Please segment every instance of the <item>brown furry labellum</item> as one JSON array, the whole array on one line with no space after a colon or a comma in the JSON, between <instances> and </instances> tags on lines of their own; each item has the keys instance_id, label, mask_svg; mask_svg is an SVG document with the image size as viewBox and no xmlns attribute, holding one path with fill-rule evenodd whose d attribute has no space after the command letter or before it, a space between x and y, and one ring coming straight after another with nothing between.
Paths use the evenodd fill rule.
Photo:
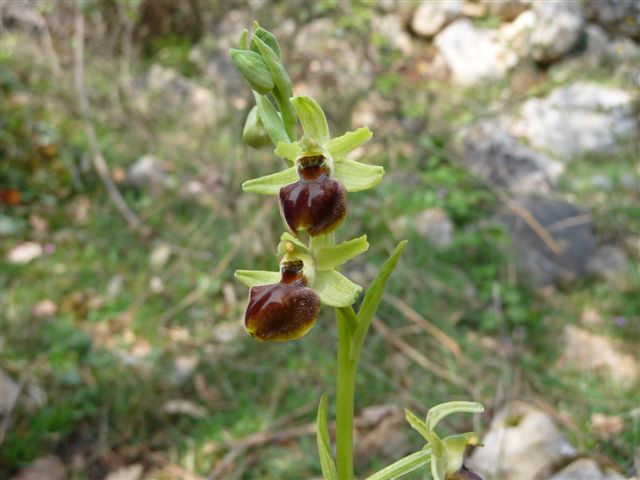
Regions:
<instances>
[{"instance_id":1,"label":"brown furry labellum","mask_svg":"<svg viewBox=\"0 0 640 480\"><path fill-rule=\"evenodd\" d=\"M445 480L483 480L481 476L469 469L464 465L458 470L458 471L452 474L448 474L445 476Z\"/></svg>"},{"instance_id":2,"label":"brown furry labellum","mask_svg":"<svg viewBox=\"0 0 640 480\"><path fill-rule=\"evenodd\" d=\"M288 228L295 234L301 229L306 229L310 237L329 233L338 227L345 219L347 210L346 206L347 194L345 187L338 181L330 178L330 172L323 155L317 155L302 158L298 160L298 169L300 178L297 182L282 188L279 193L279 202L282 215Z\"/></svg>"},{"instance_id":3,"label":"brown furry labellum","mask_svg":"<svg viewBox=\"0 0 640 480\"><path fill-rule=\"evenodd\" d=\"M245 328L250 335L260 340L267 341L283 341L292 340L302 337L314 326L320 307L320 298L307 284L302 272L303 265L302 261L292 261L284 264L281 269L281 278L280 283L253 287L249 293L249 302L245 315Z\"/></svg>"}]
</instances>

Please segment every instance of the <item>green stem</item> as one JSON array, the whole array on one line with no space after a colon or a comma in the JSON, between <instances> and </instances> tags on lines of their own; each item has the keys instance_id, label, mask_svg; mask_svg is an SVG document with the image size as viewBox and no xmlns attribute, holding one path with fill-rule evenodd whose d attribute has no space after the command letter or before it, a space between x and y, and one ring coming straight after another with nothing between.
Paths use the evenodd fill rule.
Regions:
<instances>
[{"instance_id":1,"label":"green stem","mask_svg":"<svg viewBox=\"0 0 640 480\"><path fill-rule=\"evenodd\" d=\"M337 372L337 418L336 437L337 465L338 479L343 480L353 480L353 424L356 362L352 361L350 356L351 348L351 334L352 330L347 317L336 312L338 337Z\"/></svg>"}]
</instances>

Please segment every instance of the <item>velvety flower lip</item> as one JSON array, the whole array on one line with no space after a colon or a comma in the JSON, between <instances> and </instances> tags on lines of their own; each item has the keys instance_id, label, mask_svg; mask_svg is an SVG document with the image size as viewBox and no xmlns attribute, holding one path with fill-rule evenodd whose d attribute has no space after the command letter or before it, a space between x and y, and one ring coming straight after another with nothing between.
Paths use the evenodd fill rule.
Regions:
<instances>
[{"instance_id":1,"label":"velvety flower lip","mask_svg":"<svg viewBox=\"0 0 640 480\"><path fill-rule=\"evenodd\" d=\"M330 171L323 155L314 155L298 159L299 181L281 188L279 194L279 205L282 216L288 229L295 234L303 228L311 236L315 236L329 233L341 225L346 217L347 211L347 192L343 185L339 182L330 178Z\"/></svg>"},{"instance_id":2,"label":"velvety flower lip","mask_svg":"<svg viewBox=\"0 0 640 480\"><path fill-rule=\"evenodd\" d=\"M316 321L320 307L320 298L312 289L306 286L307 282L303 274L303 262L298 260L283 263L281 270L281 278L279 283L255 286L250 289L249 296L249 302L245 315L245 328L252 337L265 341L283 341L294 340L303 336L313 327Z\"/></svg>"}]
</instances>

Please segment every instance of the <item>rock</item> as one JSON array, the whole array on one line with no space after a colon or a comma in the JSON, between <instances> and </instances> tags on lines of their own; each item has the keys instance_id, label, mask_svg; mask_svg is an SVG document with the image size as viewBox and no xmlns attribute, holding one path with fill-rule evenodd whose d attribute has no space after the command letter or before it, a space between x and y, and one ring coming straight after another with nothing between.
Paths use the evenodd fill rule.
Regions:
<instances>
[{"instance_id":1,"label":"rock","mask_svg":"<svg viewBox=\"0 0 640 480\"><path fill-rule=\"evenodd\" d=\"M603 471L595 461L589 458L583 458L576 460L564 468L559 472L553 475L549 480L624 480L624 477L612 471Z\"/></svg>"},{"instance_id":2,"label":"rock","mask_svg":"<svg viewBox=\"0 0 640 480\"><path fill-rule=\"evenodd\" d=\"M171 246L165 243L160 243L154 247L149 256L149 261L150 265L153 270L159 270L165 266L169 260L172 254L172 250Z\"/></svg>"},{"instance_id":3,"label":"rock","mask_svg":"<svg viewBox=\"0 0 640 480\"><path fill-rule=\"evenodd\" d=\"M579 4L572 2L533 2L533 10L536 16L536 24L531 36L532 57L540 63L550 63L561 58L575 46L579 39L582 31L584 21Z\"/></svg>"},{"instance_id":4,"label":"rock","mask_svg":"<svg viewBox=\"0 0 640 480\"><path fill-rule=\"evenodd\" d=\"M178 115L188 125L206 128L210 128L226 111L225 102L214 94L211 87L205 87L171 69L154 63L145 75L135 83L137 92L133 99L134 106L147 116L170 115Z\"/></svg>"},{"instance_id":5,"label":"rock","mask_svg":"<svg viewBox=\"0 0 640 480\"><path fill-rule=\"evenodd\" d=\"M585 50L579 58L591 68L595 68L602 64L608 56L609 50L610 49L608 36L604 30L597 25L590 24L586 26L585 30L586 46Z\"/></svg>"},{"instance_id":6,"label":"rock","mask_svg":"<svg viewBox=\"0 0 640 480\"><path fill-rule=\"evenodd\" d=\"M504 46L500 41L496 32L478 29L467 18L456 21L450 25L435 38L435 44L451 72L454 82L468 86L476 84L483 81L500 79L517 63L518 59L517 55Z\"/></svg>"},{"instance_id":7,"label":"rock","mask_svg":"<svg viewBox=\"0 0 640 480\"><path fill-rule=\"evenodd\" d=\"M430 208L419 213L415 216L414 223L415 230L422 236L432 245L441 248L449 246L452 242L454 230L454 224L445 211L439 208Z\"/></svg>"},{"instance_id":8,"label":"rock","mask_svg":"<svg viewBox=\"0 0 640 480\"><path fill-rule=\"evenodd\" d=\"M416 34L426 37L432 37L442 30L442 29L461 14L462 8L462 1L458 0L450 0L446 1L422 1L414 13L411 22L411 28Z\"/></svg>"},{"instance_id":9,"label":"rock","mask_svg":"<svg viewBox=\"0 0 640 480\"><path fill-rule=\"evenodd\" d=\"M585 7L588 16L607 29L615 33L630 36L636 39L640 39L640 3L635 0L609 0L605 1L599 0L586 0Z\"/></svg>"},{"instance_id":10,"label":"rock","mask_svg":"<svg viewBox=\"0 0 640 480\"><path fill-rule=\"evenodd\" d=\"M147 192L154 196L158 196L170 189L173 184L172 180L163 169L161 160L151 155L144 155L135 162L127 171L127 182L131 185Z\"/></svg>"},{"instance_id":11,"label":"rock","mask_svg":"<svg viewBox=\"0 0 640 480\"><path fill-rule=\"evenodd\" d=\"M12 411L20 394L20 389L15 381L2 369L0 369L0 384L3 386L0 389L0 414L5 415L9 412Z\"/></svg>"},{"instance_id":12,"label":"rock","mask_svg":"<svg viewBox=\"0 0 640 480\"><path fill-rule=\"evenodd\" d=\"M397 15L387 15L381 16L375 15L371 22L371 31L388 42L392 47L406 55L410 55L413 50L413 43L410 35L407 33L401 20Z\"/></svg>"},{"instance_id":13,"label":"rock","mask_svg":"<svg viewBox=\"0 0 640 480\"><path fill-rule=\"evenodd\" d=\"M35 304L31 312L34 317L39 318L45 318L53 316L57 313L58 308L55 302L50 299L44 299Z\"/></svg>"},{"instance_id":14,"label":"rock","mask_svg":"<svg viewBox=\"0 0 640 480\"><path fill-rule=\"evenodd\" d=\"M15 219L5 215L0 214L0 236L10 236L15 235L19 233L24 230L25 225L23 221Z\"/></svg>"},{"instance_id":15,"label":"rock","mask_svg":"<svg viewBox=\"0 0 640 480\"><path fill-rule=\"evenodd\" d=\"M534 98L527 101L522 105L519 118L512 123L512 134L526 138L534 148L549 151L563 160L568 160L573 156L592 151L605 151L614 147L620 138L629 137L634 134L637 122L633 115L632 105L633 97L629 92L592 83L579 82L574 84L555 89L545 98Z\"/></svg>"},{"instance_id":16,"label":"rock","mask_svg":"<svg viewBox=\"0 0 640 480\"><path fill-rule=\"evenodd\" d=\"M504 24L499 31L500 40L521 59L523 59L531 56L531 36L536 24L536 17L534 11L528 10L521 14L512 22Z\"/></svg>"},{"instance_id":17,"label":"rock","mask_svg":"<svg viewBox=\"0 0 640 480\"><path fill-rule=\"evenodd\" d=\"M53 455L49 455L37 459L28 466L22 469L17 476L11 480L66 480L67 476L66 468L63 462L57 457Z\"/></svg>"},{"instance_id":18,"label":"rock","mask_svg":"<svg viewBox=\"0 0 640 480\"><path fill-rule=\"evenodd\" d=\"M624 419L619 416L608 416L596 413L591 416L591 431L600 439L607 441L614 437L624 430L625 424Z\"/></svg>"},{"instance_id":19,"label":"rock","mask_svg":"<svg viewBox=\"0 0 640 480\"><path fill-rule=\"evenodd\" d=\"M120 468L110 473L106 476L104 480L139 480L142 476L143 470L143 466L139 464L135 464L130 466Z\"/></svg>"},{"instance_id":20,"label":"rock","mask_svg":"<svg viewBox=\"0 0 640 480\"><path fill-rule=\"evenodd\" d=\"M539 286L544 286L556 283L568 283L585 274L587 261L595 251L596 247L592 221L586 214L585 210L568 202L532 197L519 197L513 201L521 210L518 214L512 211L498 215L497 219L507 225L513 238L513 244L519 269L527 281ZM552 238L560 251L556 254L550 245L541 238L540 232L536 232L524 219L530 216Z\"/></svg>"},{"instance_id":21,"label":"rock","mask_svg":"<svg viewBox=\"0 0 640 480\"><path fill-rule=\"evenodd\" d=\"M639 370L638 364L633 356L620 352L616 344L612 339L594 334L574 326L567 325L564 332L564 346L560 364L565 367L579 372L590 373L600 373L608 376L621 385L628 385L638 378Z\"/></svg>"},{"instance_id":22,"label":"rock","mask_svg":"<svg viewBox=\"0 0 640 480\"><path fill-rule=\"evenodd\" d=\"M566 461L575 456L576 450L557 428L551 418L539 409L521 402L514 402L504 407L493 419L489 432L483 438L484 447L475 449L467 462L468 467L486 477L504 480L517 480L546 478L553 466L559 462Z\"/></svg>"},{"instance_id":23,"label":"rock","mask_svg":"<svg viewBox=\"0 0 640 480\"><path fill-rule=\"evenodd\" d=\"M164 403L162 407L162 411L170 415L186 415L195 418L205 418L208 416L208 412L205 408L185 399L176 399L174 400L169 400Z\"/></svg>"},{"instance_id":24,"label":"rock","mask_svg":"<svg viewBox=\"0 0 640 480\"><path fill-rule=\"evenodd\" d=\"M589 260L587 266L588 272L610 282L617 283L625 279L630 263L625 251L615 246L606 245L599 248L593 256Z\"/></svg>"},{"instance_id":25,"label":"rock","mask_svg":"<svg viewBox=\"0 0 640 480\"><path fill-rule=\"evenodd\" d=\"M484 122L472 127L463 136L463 152L462 157L464 165L474 174L500 187L506 187L517 193L548 193L564 170L564 166L560 163L519 143L515 138L492 122Z\"/></svg>"},{"instance_id":26,"label":"rock","mask_svg":"<svg viewBox=\"0 0 640 480\"><path fill-rule=\"evenodd\" d=\"M42 255L43 251L43 247L39 243L27 241L19 244L12 248L7 254L7 259L9 263L18 264L26 264Z\"/></svg>"},{"instance_id":27,"label":"rock","mask_svg":"<svg viewBox=\"0 0 640 480\"><path fill-rule=\"evenodd\" d=\"M500 17L502 20L511 21L517 17L529 8L531 4L531 0L481 0L480 3L486 5L490 14Z\"/></svg>"}]
</instances>

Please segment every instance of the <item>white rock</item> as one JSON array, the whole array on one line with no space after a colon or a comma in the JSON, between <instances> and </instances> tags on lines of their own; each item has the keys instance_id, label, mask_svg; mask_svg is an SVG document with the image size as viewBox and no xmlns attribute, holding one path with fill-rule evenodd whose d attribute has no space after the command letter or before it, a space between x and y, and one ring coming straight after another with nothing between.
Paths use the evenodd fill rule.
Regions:
<instances>
[{"instance_id":1,"label":"white rock","mask_svg":"<svg viewBox=\"0 0 640 480\"><path fill-rule=\"evenodd\" d=\"M572 2L539 1L532 4L536 17L536 25L531 37L533 59L541 62L548 63L559 59L575 46L580 36L584 21L579 4Z\"/></svg>"},{"instance_id":2,"label":"white rock","mask_svg":"<svg viewBox=\"0 0 640 480\"><path fill-rule=\"evenodd\" d=\"M5 415L13 409L20 393L20 389L18 385L4 370L0 369L0 384L3 388L0 388L0 414Z\"/></svg>"},{"instance_id":3,"label":"white rock","mask_svg":"<svg viewBox=\"0 0 640 480\"><path fill-rule=\"evenodd\" d=\"M552 152L563 160L569 160L571 156L591 151L601 151L609 149L615 145L618 138L632 135L636 127L636 121L633 116L632 109L633 96L627 91L584 82L579 82L572 85L558 88L547 97L530 99L522 105L520 112L520 120L512 123L512 130L516 135L526 138L533 147Z\"/></svg>"},{"instance_id":4,"label":"white rock","mask_svg":"<svg viewBox=\"0 0 640 480\"><path fill-rule=\"evenodd\" d=\"M32 309L32 315L37 318L43 318L50 317L56 314L58 309L57 305L50 299L43 299L36 304Z\"/></svg>"},{"instance_id":5,"label":"white rock","mask_svg":"<svg viewBox=\"0 0 640 480\"><path fill-rule=\"evenodd\" d=\"M484 447L475 450L467 463L471 469L487 477L505 480L519 480L540 478L547 473L555 463L572 458L577 451L559 431L549 416L532 406L521 402L514 402L501 410L492 421L490 431L483 438Z\"/></svg>"},{"instance_id":6,"label":"white rock","mask_svg":"<svg viewBox=\"0 0 640 480\"><path fill-rule=\"evenodd\" d=\"M110 472L104 480L138 480L142 477L143 471L143 466L139 464L135 464L130 466L120 468L112 472Z\"/></svg>"},{"instance_id":7,"label":"white rock","mask_svg":"<svg viewBox=\"0 0 640 480\"><path fill-rule=\"evenodd\" d=\"M512 22L504 24L500 29L500 40L521 58L525 58L531 56L531 35L536 24L536 17L534 11L528 10L521 14Z\"/></svg>"},{"instance_id":8,"label":"white rock","mask_svg":"<svg viewBox=\"0 0 640 480\"><path fill-rule=\"evenodd\" d=\"M372 20L371 25L371 31L384 38L395 48L406 55L412 54L413 44L411 37L406 31L401 19L396 15L388 15L380 16L376 15Z\"/></svg>"},{"instance_id":9,"label":"white rock","mask_svg":"<svg viewBox=\"0 0 640 480\"><path fill-rule=\"evenodd\" d=\"M564 468L559 472L553 475L549 480L624 480L624 477L614 472L610 471L604 472L594 460L587 458L582 458L577 460L576 460Z\"/></svg>"},{"instance_id":10,"label":"white rock","mask_svg":"<svg viewBox=\"0 0 640 480\"><path fill-rule=\"evenodd\" d=\"M587 265L587 270L591 273L607 281L615 283L625 279L630 262L624 250L611 245L605 245L600 247L589 261Z\"/></svg>"},{"instance_id":11,"label":"white rock","mask_svg":"<svg viewBox=\"0 0 640 480\"><path fill-rule=\"evenodd\" d=\"M161 160L151 155L145 155L140 158L128 169L127 178L128 183L141 189L147 190L154 196L160 195L171 187L173 183L171 177L163 170Z\"/></svg>"},{"instance_id":12,"label":"white rock","mask_svg":"<svg viewBox=\"0 0 640 480\"><path fill-rule=\"evenodd\" d=\"M449 246L452 242L454 230L454 224L447 214L441 208L430 208L418 213L415 218L415 230L427 240L431 245L441 248Z\"/></svg>"},{"instance_id":13,"label":"white rock","mask_svg":"<svg viewBox=\"0 0 640 480\"><path fill-rule=\"evenodd\" d=\"M42 255L43 249L41 245L35 242L28 241L17 245L7 253L7 259L10 263L17 264L26 264Z\"/></svg>"},{"instance_id":14,"label":"white rock","mask_svg":"<svg viewBox=\"0 0 640 480\"><path fill-rule=\"evenodd\" d=\"M560 361L562 365L580 372L597 373L603 373L622 385L627 385L636 380L640 372L638 363L633 356L620 352L612 339L594 334L582 329L570 325L565 327L564 336L564 350Z\"/></svg>"},{"instance_id":15,"label":"white rock","mask_svg":"<svg viewBox=\"0 0 640 480\"><path fill-rule=\"evenodd\" d=\"M172 252L171 246L165 243L160 243L154 247L149 257L149 262L151 267L156 270L160 269L165 266L171 256Z\"/></svg>"},{"instance_id":16,"label":"white rock","mask_svg":"<svg viewBox=\"0 0 640 480\"><path fill-rule=\"evenodd\" d=\"M486 5L490 14L498 16L504 20L512 20L529 8L531 4L531 0L481 0L481 4Z\"/></svg>"},{"instance_id":17,"label":"white rock","mask_svg":"<svg viewBox=\"0 0 640 480\"><path fill-rule=\"evenodd\" d=\"M438 1L422 1L412 16L411 26L412 30L419 35L427 37L432 37L444 28L449 23L461 14L462 8L462 2L459 0L442 0Z\"/></svg>"},{"instance_id":18,"label":"white rock","mask_svg":"<svg viewBox=\"0 0 640 480\"><path fill-rule=\"evenodd\" d=\"M53 455L48 455L34 460L31 464L21 470L12 480L63 480L67 479L67 473L65 465L59 458Z\"/></svg>"},{"instance_id":19,"label":"white rock","mask_svg":"<svg viewBox=\"0 0 640 480\"><path fill-rule=\"evenodd\" d=\"M500 41L496 32L478 29L469 20L463 19L451 24L435 38L435 44L451 72L454 81L462 85L473 85L486 80L493 80L501 78L518 62L518 56L503 45Z\"/></svg>"}]
</instances>

